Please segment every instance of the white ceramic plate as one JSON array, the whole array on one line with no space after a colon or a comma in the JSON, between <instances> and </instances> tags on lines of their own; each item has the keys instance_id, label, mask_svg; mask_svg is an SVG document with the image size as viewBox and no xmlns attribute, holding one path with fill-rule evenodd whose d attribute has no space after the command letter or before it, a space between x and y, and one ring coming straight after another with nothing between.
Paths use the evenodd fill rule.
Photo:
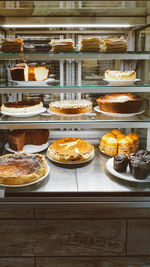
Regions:
<instances>
[{"instance_id":1,"label":"white ceramic plate","mask_svg":"<svg viewBox=\"0 0 150 267\"><path fill-rule=\"evenodd\" d=\"M40 179L30 183L21 185L6 185L0 184L0 186L7 187L15 188L28 186L31 185L38 183L44 180L48 175L50 171L50 168L48 164L47 165L47 173L42 177Z\"/></svg>"},{"instance_id":2,"label":"white ceramic plate","mask_svg":"<svg viewBox=\"0 0 150 267\"><path fill-rule=\"evenodd\" d=\"M11 82L15 83L19 86L41 86L45 85L46 87L47 83L55 81L55 79L53 78L48 78L47 80L41 81L23 81L9 80L9 82Z\"/></svg>"},{"instance_id":3,"label":"white ceramic plate","mask_svg":"<svg viewBox=\"0 0 150 267\"><path fill-rule=\"evenodd\" d=\"M108 172L117 177L124 180L131 182L146 183L150 183L150 175L147 176L147 178L142 180L143 179L135 179L131 173L128 165L127 170L127 172L125 173L120 173L115 170L114 171L113 164L114 158L115 157L111 158L106 162L106 168L108 171Z\"/></svg>"},{"instance_id":4,"label":"white ceramic plate","mask_svg":"<svg viewBox=\"0 0 150 267\"><path fill-rule=\"evenodd\" d=\"M63 164L67 165L65 164L70 165L77 165L89 162L90 161L95 157L95 155L91 158L87 160L80 162L70 162L72 163L68 162L63 162L57 161L49 157L47 153L48 160L49 159L54 162L57 163L65 165Z\"/></svg>"},{"instance_id":5,"label":"white ceramic plate","mask_svg":"<svg viewBox=\"0 0 150 267\"><path fill-rule=\"evenodd\" d=\"M121 81L117 80L112 80L102 79L105 81L109 83L109 85L114 86L129 86L134 84L135 82L140 81L140 79L130 80L119 80Z\"/></svg>"},{"instance_id":6,"label":"white ceramic plate","mask_svg":"<svg viewBox=\"0 0 150 267\"><path fill-rule=\"evenodd\" d=\"M61 116L65 116L69 117L67 116L71 117L85 115L89 115L87 114L91 115L89 114L93 111L91 111L87 113L73 114L65 114L57 113L53 112L48 109L47 108L47 112L50 114Z\"/></svg>"},{"instance_id":7,"label":"white ceramic plate","mask_svg":"<svg viewBox=\"0 0 150 267\"><path fill-rule=\"evenodd\" d=\"M41 108L30 112L22 113L12 113L1 111L1 114L10 116L15 117L31 117L39 114L46 111L46 108L44 107Z\"/></svg>"},{"instance_id":8,"label":"white ceramic plate","mask_svg":"<svg viewBox=\"0 0 150 267\"><path fill-rule=\"evenodd\" d=\"M42 145L26 145L24 146L22 151L15 151L13 150L9 147L9 143L6 143L5 145L5 149L10 152L15 153L20 153L24 152L29 153L38 153L48 148L49 144L49 142L46 143Z\"/></svg>"},{"instance_id":9,"label":"white ceramic plate","mask_svg":"<svg viewBox=\"0 0 150 267\"><path fill-rule=\"evenodd\" d=\"M144 109L136 113L125 113L127 114L123 113L113 113L105 112L100 110L99 106L98 106L94 107L94 109L95 111L103 114L108 116L115 117L129 117L141 114L145 111Z\"/></svg>"}]
</instances>

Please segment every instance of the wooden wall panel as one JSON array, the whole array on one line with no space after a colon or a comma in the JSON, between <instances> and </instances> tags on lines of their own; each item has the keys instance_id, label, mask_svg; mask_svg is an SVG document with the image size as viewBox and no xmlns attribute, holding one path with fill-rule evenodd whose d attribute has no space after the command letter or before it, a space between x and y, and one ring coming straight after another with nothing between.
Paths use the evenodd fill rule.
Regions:
<instances>
[{"instance_id":1,"label":"wooden wall panel","mask_svg":"<svg viewBox=\"0 0 150 267\"><path fill-rule=\"evenodd\" d=\"M82 256L86 255L90 256L111 255L125 255L126 223L124 220L63 220L15 220L2 220L0 223L0 256L48 256Z\"/></svg>"},{"instance_id":2,"label":"wooden wall panel","mask_svg":"<svg viewBox=\"0 0 150 267\"><path fill-rule=\"evenodd\" d=\"M0 267L35 267L35 259L33 258L0 258Z\"/></svg>"},{"instance_id":3,"label":"wooden wall panel","mask_svg":"<svg viewBox=\"0 0 150 267\"><path fill-rule=\"evenodd\" d=\"M124 219L131 218L150 218L150 209L146 208L140 208L142 209L134 208L124 208L120 209L116 208L110 209L89 209L91 208L83 209L68 209L48 208L36 208L35 211L35 218L42 219L46 218L49 219L61 219L74 218L83 219L81 218L88 219L106 219L113 218L111 219L120 218Z\"/></svg>"},{"instance_id":4,"label":"wooden wall panel","mask_svg":"<svg viewBox=\"0 0 150 267\"><path fill-rule=\"evenodd\" d=\"M34 209L30 208L17 208L19 209L14 208L8 209L10 208L4 208L6 209L1 208L0 211L0 219L31 219L29 218L33 219L34 217Z\"/></svg>"},{"instance_id":5,"label":"wooden wall panel","mask_svg":"<svg viewBox=\"0 0 150 267\"><path fill-rule=\"evenodd\" d=\"M69 266L74 267L149 267L150 265L150 257L111 257L107 258L99 257L76 257L78 258L70 257L61 257L53 258L55 257L43 258L38 258L40 257L36 258L36 267L71 267Z\"/></svg>"},{"instance_id":6,"label":"wooden wall panel","mask_svg":"<svg viewBox=\"0 0 150 267\"><path fill-rule=\"evenodd\" d=\"M150 255L150 219L144 220L140 219L142 220L129 220L128 222L127 241L127 254L130 255Z\"/></svg>"}]
</instances>

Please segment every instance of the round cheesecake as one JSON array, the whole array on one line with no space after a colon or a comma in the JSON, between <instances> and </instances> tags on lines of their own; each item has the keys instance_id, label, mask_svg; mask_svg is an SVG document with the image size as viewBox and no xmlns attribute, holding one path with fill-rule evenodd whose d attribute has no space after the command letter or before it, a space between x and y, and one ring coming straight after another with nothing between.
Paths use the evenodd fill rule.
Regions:
<instances>
[{"instance_id":1,"label":"round cheesecake","mask_svg":"<svg viewBox=\"0 0 150 267\"><path fill-rule=\"evenodd\" d=\"M40 109L42 106L43 108L43 103L39 100L35 100L37 101L20 101L12 102L8 102L4 104L2 104L1 108L1 112L2 111L10 113L26 113L34 111Z\"/></svg>"},{"instance_id":2,"label":"round cheesecake","mask_svg":"<svg viewBox=\"0 0 150 267\"><path fill-rule=\"evenodd\" d=\"M142 105L143 101L142 97L129 93L114 93L112 94L108 94L104 96L98 98L96 101L99 106L100 110L105 111L103 112L118 113L134 113L139 112L140 109Z\"/></svg>"},{"instance_id":3,"label":"round cheesecake","mask_svg":"<svg viewBox=\"0 0 150 267\"><path fill-rule=\"evenodd\" d=\"M94 154L94 147L88 142L81 139L75 138L63 138L65 139L60 139L55 141L49 146L48 151L48 155L50 158L60 162L67 162L71 163L78 162L82 162L87 160L93 158Z\"/></svg>"},{"instance_id":4,"label":"round cheesecake","mask_svg":"<svg viewBox=\"0 0 150 267\"><path fill-rule=\"evenodd\" d=\"M51 102L49 105L49 110L52 112L60 114L78 114L90 112L92 109L92 103L91 101L83 100L65 100L61 101Z\"/></svg>"},{"instance_id":5,"label":"round cheesecake","mask_svg":"<svg viewBox=\"0 0 150 267\"><path fill-rule=\"evenodd\" d=\"M44 156L39 154L17 153L13 154L7 154L3 156L0 157L0 184L7 185L21 185L30 183L40 179L42 177L47 174L47 163Z\"/></svg>"},{"instance_id":6,"label":"round cheesecake","mask_svg":"<svg viewBox=\"0 0 150 267\"><path fill-rule=\"evenodd\" d=\"M122 81L120 80L125 80L129 81L127 80L131 81L136 79L136 72L134 70L128 71L122 71L110 70L106 70L105 73L105 79L108 80L113 80L111 81L115 80Z\"/></svg>"}]
</instances>

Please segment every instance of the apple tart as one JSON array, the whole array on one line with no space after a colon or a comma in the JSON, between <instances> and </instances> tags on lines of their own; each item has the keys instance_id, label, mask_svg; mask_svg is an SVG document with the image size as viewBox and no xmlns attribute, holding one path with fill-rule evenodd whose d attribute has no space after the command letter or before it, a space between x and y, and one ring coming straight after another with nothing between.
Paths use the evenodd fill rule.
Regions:
<instances>
[{"instance_id":1,"label":"apple tart","mask_svg":"<svg viewBox=\"0 0 150 267\"><path fill-rule=\"evenodd\" d=\"M47 172L47 163L45 157L45 156L38 154L18 153L14 153L16 154L7 154L3 156L0 157L0 184L7 185L22 185L31 183L38 180L44 176Z\"/></svg>"}]
</instances>

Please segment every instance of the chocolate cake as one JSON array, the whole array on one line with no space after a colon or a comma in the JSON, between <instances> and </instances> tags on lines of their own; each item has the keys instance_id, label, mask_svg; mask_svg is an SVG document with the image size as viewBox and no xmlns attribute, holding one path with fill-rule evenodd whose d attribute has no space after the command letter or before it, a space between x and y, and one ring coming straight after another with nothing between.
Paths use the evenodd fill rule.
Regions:
<instances>
[{"instance_id":1,"label":"chocolate cake","mask_svg":"<svg viewBox=\"0 0 150 267\"><path fill-rule=\"evenodd\" d=\"M133 175L136 179L145 179L147 176L149 172L149 168L147 163L142 160L138 158L134 158L136 159L132 160L130 164L131 164L131 171Z\"/></svg>"},{"instance_id":2,"label":"chocolate cake","mask_svg":"<svg viewBox=\"0 0 150 267\"><path fill-rule=\"evenodd\" d=\"M8 133L8 141L10 148L16 151L22 151L23 147L28 144L36 145L40 145L45 144L48 140L49 135L49 131L45 129L39 129L41 130L35 129L36 130L32 129L34 130L15 130Z\"/></svg>"},{"instance_id":3,"label":"chocolate cake","mask_svg":"<svg viewBox=\"0 0 150 267\"><path fill-rule=\"evenodd\" d=\"M97 100L96 101L99 106L100 110L105 111L103 112L118 113L134 113L139 112L143 102L142 97L129 93L111 93L113 94L108 94L104 96L97 98Z\"/></svg>"},{"instance_id":4,"label":"chocolate cake","mask_svg":"<svg viewBox=\"0 0 150 267\"><path fill-rule=\"evenodd\" d=\"M119 154L115 156L114 159L114 169L118 172L122 173L126 172L129 161L128 157L126 155L122 154Z\"/></svg>"}]
</instances>

